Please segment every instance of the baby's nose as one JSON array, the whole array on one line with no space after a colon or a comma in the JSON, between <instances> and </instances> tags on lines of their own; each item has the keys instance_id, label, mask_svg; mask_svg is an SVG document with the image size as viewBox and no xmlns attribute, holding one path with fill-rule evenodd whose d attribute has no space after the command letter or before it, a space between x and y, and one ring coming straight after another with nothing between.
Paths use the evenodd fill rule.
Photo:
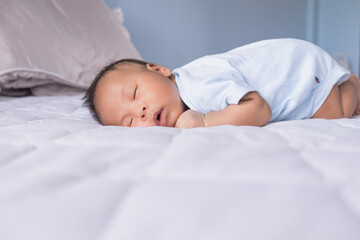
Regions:
<instances>
[{"instance_id":1,"label":"baby's nose","mask_svg":"<svg viewBox=\"0 0 360 240\"><path fill-rule=\"evenodd\" d=\"M148 112L148 108L146 106L142 106L138 109L140 109L138 115L139 119L144 120L146 120L148 116L147 117Z\"/></svg>"}]
</instances>

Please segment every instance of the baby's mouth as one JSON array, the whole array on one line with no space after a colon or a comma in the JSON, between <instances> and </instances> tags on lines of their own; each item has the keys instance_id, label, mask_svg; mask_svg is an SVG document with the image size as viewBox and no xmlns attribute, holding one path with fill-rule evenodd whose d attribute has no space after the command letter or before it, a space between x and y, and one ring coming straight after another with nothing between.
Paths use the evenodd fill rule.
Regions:
<instances>
[{"instance_id":1,"label":"baby's mouth","mask_svg":"<svg viewBox=\"0 0 360 240\"><path fill-rule=\"evenodd\" d=\"M154 118L153 116L156 125L159 126L160 124L161 119L161 115L162 109L160 110L154 114Z\"/></svg>"},{"instance_id":2,"label":"baby's mouth","mask_svg":"<svg viewBox=\"0 0 360 240\"><path fill-rule=\"evenodd\" d=\"M166 111L165 109L161 109L161 110L157 112L154 116L154 119L157 126L165 126L166 124Z\"/></svg>"}]
</instances>

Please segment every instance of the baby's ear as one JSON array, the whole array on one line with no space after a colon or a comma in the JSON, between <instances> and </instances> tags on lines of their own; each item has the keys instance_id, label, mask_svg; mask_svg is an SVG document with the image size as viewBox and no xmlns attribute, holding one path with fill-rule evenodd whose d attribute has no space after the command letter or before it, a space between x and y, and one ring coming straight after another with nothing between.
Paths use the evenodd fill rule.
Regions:
<instances>
[{"instance_id":1,"label":"baby's ear","mask_svg":"<svg viewBox=\"0 0 360 240\"><path fill-rule=\"evenodd\" d=\"M162 74L166 77L170 77L171 75L172 74L170 69L164 66L159 65L154 63L148 63L147 65L146 63L146 68L149 70L157 72Z\"/></svg>"}]
</instances>

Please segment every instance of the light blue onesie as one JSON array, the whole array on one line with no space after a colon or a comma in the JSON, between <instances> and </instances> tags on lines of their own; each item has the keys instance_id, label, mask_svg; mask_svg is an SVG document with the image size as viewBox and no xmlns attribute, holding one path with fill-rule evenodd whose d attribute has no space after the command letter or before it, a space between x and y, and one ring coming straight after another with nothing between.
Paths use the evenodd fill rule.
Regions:
<instances>
[{"instance_id":1,"label":"light blue onesie","mask_svg":"<svg viewBox=\"0 0 360 240\"><path fill-rule=\"evenodd\" d=\"M272 110L272 117L270 122L309 118L313 116L327 98L334 84L340 84L349 78L350 73L335 62L332 57L314 44L302 40L292 39L276 39L257 42L237 48L222 54L206 56L193 61L173 71L181 98L190 109L204 113L221 110L230 104L238 104L239 100L247 93L251 91L257 91L269 104Z\"/></svg>"}]
</instances>

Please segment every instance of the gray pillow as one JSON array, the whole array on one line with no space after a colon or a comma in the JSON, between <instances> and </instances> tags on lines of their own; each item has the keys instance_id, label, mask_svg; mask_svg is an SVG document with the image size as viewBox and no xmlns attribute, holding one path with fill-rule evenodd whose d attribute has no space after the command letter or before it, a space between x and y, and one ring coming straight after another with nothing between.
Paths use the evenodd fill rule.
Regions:
<instances>
[{"instance_id":1,"label":"gray pillow","mask_svg":"<svg viewBox=\"0 0 360 240\"><path fill-rule=\"evenodd\" d=\"M48 95L71 94L81 92L87 89L95 75L101 68L112 61L123 58L141 58L139 54L131 42L127 31L120 20L106 6L101 0L0 0L0 95Z\"/></svg>"}]
</instances>

